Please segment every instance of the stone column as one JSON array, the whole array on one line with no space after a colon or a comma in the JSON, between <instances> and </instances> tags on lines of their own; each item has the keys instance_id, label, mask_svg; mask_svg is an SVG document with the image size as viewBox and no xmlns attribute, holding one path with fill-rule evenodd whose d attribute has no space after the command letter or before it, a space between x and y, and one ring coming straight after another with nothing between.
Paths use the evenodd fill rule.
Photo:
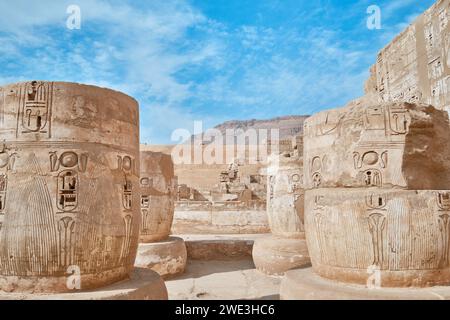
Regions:
<instances>
[{"instance_id":1,"label":"stone column","mask_svg":"<svg viewBox=\"0 0 450 320\"><path fill-rule=\"evenodd\" d=\"M128 279L133 271L139 236L140 215L139 208L139 114L137 102L129 96L107 89L71 83L33 81L0 87L0 130L3 141L0 145L0 290L8 292L59 293L77 290L96 289ZM165 291L164 283L156 277L158 290ZM99 298L107 298L107 294L95 296Z\"/></svg>"},{"instance_id":2,"label":"stone column","mask_svg":"<svg viewBox=\"0 0 450 320\"><path fill-rule=\"evenodd\" d=\"M317 289L316 298L330 297L330 292L334 292L339 299L339 289L350 290L349 298L370 298L370 289L393 288L420 288L450 284L450 151L448 114L429 106L404 103L392 103L379 105L367 104L360 101L352 103L347 108L322 112L308 119L305 125L304 157L305 195L305 229L314 275L308 270L293 272L287 275L282 287L282 297L287 298L313 297L306 291ZM378 291L378 298L392 298L392 291ZM416 290L416 297L425 297L431 290ZM323 279L355 285L345 288ZM407 297L411 291L401 291Z\"/></svg>"},{"instance_id":3,"label":"stone column","mask_svg":"<svg viewBox=\"0 0 450 320\"><path fill-rule=\"evenodd\" d=\"M310 264L310 261L305 238L304 223L304 201L303 178L303 162L301 157L287 154L271 156L267 171L268 178L267 207L267 212L269 219L269 223L272 234L266 238L256 240L253 249L253 259L257 269L265 273L275 275L281 275L288 270Z\"/></svg>"},{"instance_id":4,"label":"stone column","mask_svg":"<svg viewBox=\"0 0 450 320\"><path fill-rule=\"evenodd\" d=\"M136 260L136 266L152 269L161 275L166 277L176 275L184 272L187 259L187 252L184 240L178 237L170 237L170 233L174 215L174 205L176 194L176 180L174 174L174 167L171 156L159 152L141 151L140 155L141 161L141 172L140 176L141 194L141 209L142 219L140 235L140 243Z\"/></svg>"}]
</instances>

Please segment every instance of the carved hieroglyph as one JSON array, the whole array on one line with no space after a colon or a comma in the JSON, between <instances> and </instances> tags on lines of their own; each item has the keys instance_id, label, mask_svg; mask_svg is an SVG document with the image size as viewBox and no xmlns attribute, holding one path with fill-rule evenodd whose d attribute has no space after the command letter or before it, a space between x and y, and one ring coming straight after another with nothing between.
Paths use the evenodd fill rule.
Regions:
<instances>
[{"instance_id":1,"label":"carved hieroglyph","mask_svg":"<svg viewBox=\"0 0 450 320\"><path fill-rule=\"evenodd\" d=\"M449 249L450 171L450 148L448 140L448 114L430 106L399 103L374 105L359 102L351 103L347 108L322 112L308 119L305 125L304 152L305 198L305 225L308 247L315 272L322 276L340 281L365 284L372 270L380 270L381 286L394 287L416 286L420 287L450 283Z\"/></svg>"},{"instance_id":2,"label":"carved hieroglyph","mask_svg":"<svg viewBox=\"0 0 450 320\"><path fill-rule=\"evenodd\" d=\"M141 191L141 211L142 215L141 232L140 238L142 243L154 242L166 239L169 236L174 216L175 184L174 167L171 156L159 152L143 151L140 153L141 161L141 173L140 177Z\"/></svg>"},{"instance_id":3,"label":"carved hieroglyph","mask_svg":"<svg viewBox=\"0 0 450 320\"><path fill-rule=\"evenodd\" d=\"M450 30L450 0L439 0L433 6L420 16L379 53L376 64L371 69L371 76L366 83L366 93L375 93L380 101L403 101L416 102L420 101L431 104L440 109L450 111Z\"/></svg>"},{"instance_id":4,"label":"carved hieroglyph","mask_svg":"<svg viewBox=\"0 0 450 320\"><path fill-rule=\"evenodd\" d=\"M67 286L67 276L81 272L81 289L96 288L125 278L132 269L137 249L140 220L139 207L139 149L138 106L135 100L121 93L106 89L71 83L33 81L5 86L0 91L1 106L0 127L3 141L0 150L0 289L7 291L61 292L70 290Z\"/></svg>"},{"instance_id":5,"label":"carved hieroglyph","mask_svg":"<svg viewBox=\"0 0 450 320\"><path fill-rule=\"evenodd\" d=\"M272 234L282 237L304 239L304 201L303 178L303 164L301 158L284 155L271 156L270 162L267 170L268 176L267 213Z\"/></svg>"}]
</instances>

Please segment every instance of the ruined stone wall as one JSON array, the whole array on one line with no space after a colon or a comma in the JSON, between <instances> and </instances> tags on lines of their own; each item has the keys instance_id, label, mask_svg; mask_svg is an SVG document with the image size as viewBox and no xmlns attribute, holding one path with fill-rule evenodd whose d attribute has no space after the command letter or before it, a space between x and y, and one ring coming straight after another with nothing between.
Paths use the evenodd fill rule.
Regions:
<instances>
[{"instance_id":1,"label":"ruined stone wall","mask_svg":"<svg viewBox=\"0 0 450 320\"><path fill-rule=\"evenodd\" d=\"M186 164L174 162L174 167L175 175L178 180L178 185L185 185L193 190L194 193L197 194L196 199L200 201L213 201L211 191L217 189L220 179L221 173L229 169L230 163L224 158L222 163L216 164L210 164L202 162L196 165L194 157L192 154L191 164ZM252 156L257 153L257 147L248 146L240 162L238 173L238 179L244 183L246 183L250 186L250 176L257 176L261 174L261 170L265 168L265 163L257 161L257 157ZM145 150L165 153L170 155L175 146L161 146L141 145L141 150ZM265 201L265 190L255 186L255 195ZM223 153L225 157L227 146L223 146ZM228 160L229 161L236 160L234 157ZM235 145L234 152L236 153L237 148ZM202 150L207 147L201 147Z\"/></svg>"},{"instance_id":2,"label":"ruined stone wall","mask_svg":"<svg viewBox=\"0 0 450 320\"><path fill-rule=\"evenodd\" d=\"M172 233L210 233L214 234L257 233L265 233L269 232L268 220L266 212L267 180L266 169L267 161L272 150L298 154L298 147L301 147L301 139L294 136L303 130L303 122L306 117L286 117L275 121L246 122L243 129L257 126L258 129L274 129L281 126L283 139L255 145L251 144L246 140L245 145L239 144L229 145L198 144L194 143L185 149L179 146L155 146L145 145L141 146L141 150L157 150L173 155L175 172L178 180L177 197ZM219 163L208 163L208 159L200 159L200 163L196 163L199 151L201 156L211 155L213 151L218 155ZM188 157L178 157L191 163L179 163L175 158L180 150L188 150ZM217 128L225 132L237 124L233 122Z\"/></svg>"},{"instance_id":3,"label":"ruined stone wall","mask_svg":"<svg viewBox=\"0 0 450 320\"><path fill-rule=\"evenodd\" d=\"M244 202L234 201L215 202L203 201L187 202L189 201L176 202L176 207L172 231L175 234L245 234L266 233L270 232L266 210L265 202L257 201Z\"/></svg>"},{"instance_id":4,"label":"ruined stone wall","mask_svg":"<svg viewBox=\"0 0 450 320\"><path fill-rule=\"evenodd\" d=\"M440 0L424 13L411 25L383 49L379 52L376 63L371 69L371 76L366 84L366 94L375 94L380 102L397 101L424 102L450 112L450 0Z\"/></svg>"},{"instance_id":5,"label":"ruined stone wall","mask_svg":"<svg viewBox=\"0 0 450 320\"><path fill-rule=\"evenodd\" d=\"M176 195L179 201L175 201L175 211L171 233L176 234L239 234L268 233L269 229L266 211L266 187L265 167L264 163L249 164L249 149L247 149L246 155L238 168L235 181L225 186L221 181L221 177L230 170L230 164L174 164L174 169L178 184ZM157 150L170 155L174 146L155 146L143 145L140 150Z\"/></svg>"}]
</instances>

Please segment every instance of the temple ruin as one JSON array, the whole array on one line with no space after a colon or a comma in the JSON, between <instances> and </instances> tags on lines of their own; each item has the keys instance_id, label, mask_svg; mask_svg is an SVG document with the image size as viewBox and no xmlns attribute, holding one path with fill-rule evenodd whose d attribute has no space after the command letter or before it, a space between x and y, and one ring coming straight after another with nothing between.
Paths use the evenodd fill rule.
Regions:
<instances>
[{"instance_id":1,"label":"temple ruin","mask_svg":"<svg viewBox=\"0 0 450 320\"><path fill-rule=\"evenodd\" d=\"M278 299L450 299L450 120L450 69L449 34L450 0L439 0L379 53L365 86L365 95L340 108L322 111L310 116L292 116L268 120L230 121L213 129L227 137L212 151L213 142L202 141L203 134L195 135L184 144L167 146L142 145L139 141L139 105L133 98L113 90L74 83L33 81L0 86L0 299ZM257 144L247 143L245 130L280 129L276 139L267 136ZM220 159L217 163L196 161L196 152ZM194 147L181 157L178 150L190 144ZM239 129L238 133L229 133L226 129Z\"/></svg>"},{"instance_id":2,"label":"temple ruin","mask_svg":"<svg viewBox=\"0 0 450 320\"><path fill-rule=\"evenodd\" d=\"M442 110L450 111L450 45L448 37L450 32L449 17L449 4L447 0L439 0L429 9L420 16L405 30L383 49L379 52L376 62L371 69L371 77L367 80L365 88L368 95L374 94L379 102L404 101L413 103L420 102L430 104Z\"/></svg>"},{"instance_id":3,"label":"temple ruin","mask_svg":"<svg viewBox=\"0 0 450 320\"><path fill-rule=\"evenodd\" d=\"M209 148L207 144L198 144L193 140L188 142L191 154L188 163L179 163L175 161L174 168L178 183L176 194L175 212L172 230L173 234L262 234L270 232L268 217L266 213L267 189L267 168L269 156L276 146L277 152L284 153L298 152L297 148L302 148L300 141L306 116L276 118L271 120L233 121L227 122L214 128L225 135L221 152L223 158L217 163L195 163L194 152L202 154ZM241 131L245 134L251 134L253 130L274 130L278 130L279 135L277 140L263 142L259 145L254 145L244 140L240 140L236 133ZM175 152L173 145L160 146L156 145L141 145L141 149L171 155ZM228 130L232 130L234 136L226 136ZM230 145L226 143L231 141L236 144Z\"/></svg>"}]
</instances>

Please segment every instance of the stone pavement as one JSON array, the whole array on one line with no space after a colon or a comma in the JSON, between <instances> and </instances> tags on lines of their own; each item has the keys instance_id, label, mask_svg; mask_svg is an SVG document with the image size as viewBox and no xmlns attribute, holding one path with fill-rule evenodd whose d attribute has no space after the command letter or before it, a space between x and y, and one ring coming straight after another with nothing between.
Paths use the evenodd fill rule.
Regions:
<instances>
[{"instance_id":1,"label":"stone pavement","mask_svg":"<svg viewBox=\"0 0 450 320\"><path fill-rule=\"evenodd\" d=\"M221 299L230 300L237 300L254 299L259 300L272 299L279 300L279 295L280 277L273 277L265 275L256 270L251 258L230 261L222 261L214 260L210 261L194 260L189 260L187 266L185 274L179 277L165 281L168 291L170 300L217 300Z\"/></svg>"}]
</instances>

